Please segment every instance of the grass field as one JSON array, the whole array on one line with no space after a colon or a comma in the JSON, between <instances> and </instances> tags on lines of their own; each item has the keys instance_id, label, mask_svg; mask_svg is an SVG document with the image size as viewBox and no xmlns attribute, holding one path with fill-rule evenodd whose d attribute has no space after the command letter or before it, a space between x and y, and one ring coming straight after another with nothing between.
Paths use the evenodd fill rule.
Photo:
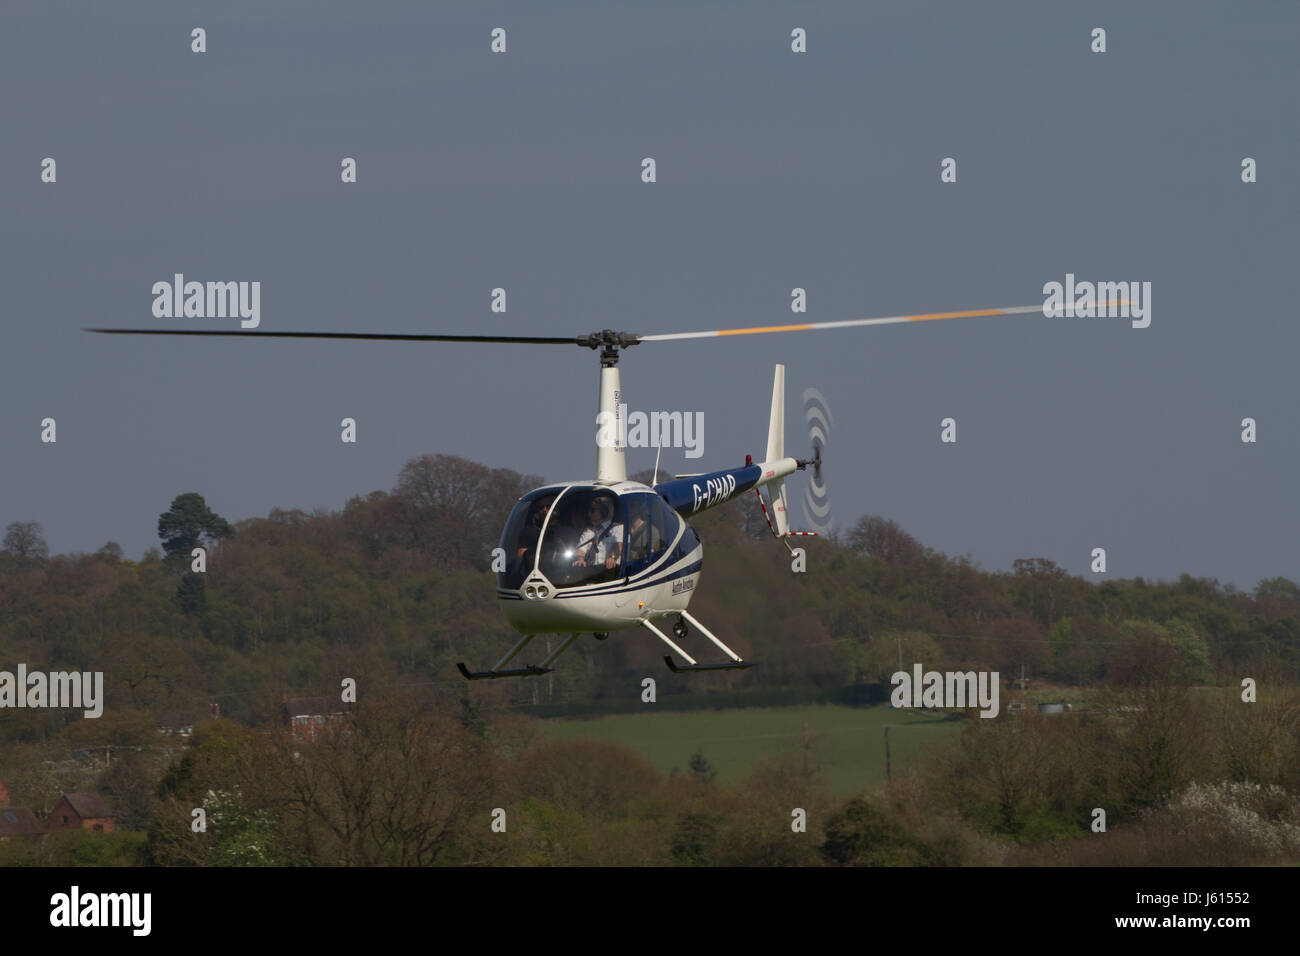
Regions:
<instances>
[{"instance_id":1,"label":"grass field","mask_svg":"<svg viewBox=\"0 0 1300 956\"><path fill-rule=\"evenodd\" d=\"M963 724L946 720L920 710L893 710L887 704L864 709L830 705L688 712L650 711L646 713L581 720L545 720L548 735L555 739L585 738L621 742L633 748L667 774L675 768L686 773L692 755L698 748L717 772L719 782L732 785L744 779L759 760L782 752L799 753L805 721L813 744L813 754L831 791L840 797L876 787L885 780L884 725L891 725L890 740L893 769L905 767L924 749L957 733Z\"/></svg>"}]
</instances>

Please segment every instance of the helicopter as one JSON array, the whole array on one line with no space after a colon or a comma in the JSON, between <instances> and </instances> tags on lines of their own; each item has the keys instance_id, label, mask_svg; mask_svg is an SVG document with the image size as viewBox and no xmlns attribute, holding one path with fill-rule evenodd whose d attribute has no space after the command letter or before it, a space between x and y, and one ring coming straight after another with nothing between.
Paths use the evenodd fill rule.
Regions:
<instances>
[{"instance_id":1,"label":"helicopter","mask_svg":"<svg viewBox=\"0 0 1300 956\"><path fill-rule=\"evenodd\" d=\"M624 453L623 395L618 365L621 351L644 343L1044 312L1041 305L721 330L643 335L607 329L573 337L167 329L85 329L102 334L263 337L577 346L599 351L599 422L608 427L609 440L599 440L595 479L552 483L530 491L517 501L506 521L496 555L497 596L504 618L522 637L488 670L472 671L461 661L456 667L470 681L548 674L557 658L586 632L603 641L613 632L643 627L663 642L683 663L666 654L665 663L674 672L730 670L753 667L692 615L687 608L701 580L703 547L688 519L752 490L757 494L773 536L791 548L787 538L815 533L789 529L784 478L812 466L815 482L821 482L822 438L814 435L811 459L787 457L784 448L784 365L775 365L765 456L756 464L748 453L742 465L658 482L658 459L651 485L628 479ZM536 665L506 667L540 634L568 635ZM693 626L727 657L718 663L700 663L676 642L685 640ZM675 616L672 639L657 625ZM770 487L770 512L760 489Z\"/></svg>"}]
</instances>

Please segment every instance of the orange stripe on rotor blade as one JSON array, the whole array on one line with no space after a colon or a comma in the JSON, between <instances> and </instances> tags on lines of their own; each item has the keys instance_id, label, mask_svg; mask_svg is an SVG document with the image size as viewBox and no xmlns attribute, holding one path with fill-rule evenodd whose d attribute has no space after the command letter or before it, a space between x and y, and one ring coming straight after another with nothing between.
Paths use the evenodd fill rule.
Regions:
<instances>
[{"instance_id":1,"label":"orange stripe on rotor blade","mask_svg":"<svg viewBox=\"0 0 1300 956\"><path fill-rule=\"evenodd\" d=\"M919 321L938 320L965 317L975 317L1005 314L1006 310L1000 309L988 309L984 310L977 310L913 315L905 317L907 321Z\"/></svg>"},{"instance_id":2,"label":"orange stripe on rotor blade","mask_svg":"<svg viewBox=\"0 0 1300 956\"><path fill-rule=\"evenodd\" d=\"M759 327L740 329L721 330L716 334L721 335L734 335L762 333L801 330L805 330L814 328L814 324L806 323L802 324L779 326Z\"/></svg>"}]
</instances>

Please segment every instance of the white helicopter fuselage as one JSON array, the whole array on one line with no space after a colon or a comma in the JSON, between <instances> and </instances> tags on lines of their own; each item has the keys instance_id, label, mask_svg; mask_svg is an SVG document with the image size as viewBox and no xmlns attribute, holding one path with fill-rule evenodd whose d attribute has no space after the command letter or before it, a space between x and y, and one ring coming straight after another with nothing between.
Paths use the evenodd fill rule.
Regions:
<instances>
[{"instance_id":1,"label":"white helicopter fuselage","mask_svg":"<svg viewBox=\"0 0 1300 956\"><path fill-rule=\"evenodd\" d=\"M517 587L498 585L497 593L503 615L513 628L525 634L616 631L640 626L643 620L655 621L686 609L702 574L703 546L689 525L675 515L654 488L631 480L608 486L587 482L575 482L541 488L522 499L519 507L554 493L555 498L534 554L514 556L530 558ZM581 550L551 542L560 529L552 526L574 495L589 498L596 494L610 500L617 512L613 520L619 544L625 539L629 547L606 547L604 557L617 562L613 568L596 569L589 584L568 580ZM648 511L647 540L638 554L628 512L643 509ZM659 518L671 533L651 544L650 537ZM588 551L595 536L588 535ZM508 548L516 542L503 541Z\"/></svg>"}]
</instances>

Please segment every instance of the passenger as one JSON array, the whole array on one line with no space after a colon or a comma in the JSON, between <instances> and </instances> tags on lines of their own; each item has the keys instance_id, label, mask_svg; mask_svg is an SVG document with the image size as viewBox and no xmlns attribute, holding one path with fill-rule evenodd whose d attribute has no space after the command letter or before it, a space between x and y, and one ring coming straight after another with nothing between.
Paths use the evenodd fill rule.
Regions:
<instances>
[{"instance_id":1,"label":"passenger","mask_svg":"<svg viewBox=\"0 0 1300 956\"><path fill-rule=\"evenodd\" d=\"M632 520L628 532L628 554L630 562L646 558L648 551L648 523L643 515L637 514Z\"/></svg>"},{"instance_id":2,"label":"passenger","mask_svg":"<svg viewBox=\"0 0 1300 956\"><path fill-rule=\"evenodd\" d=\"M613 504L608 498L596 497L590 501L587 511L587 521L578 542L574 566L579 567L598 566L602 564L608 570L616 569L622 557L623 528L613 521Z\"/></svg>"}]
</instances>

